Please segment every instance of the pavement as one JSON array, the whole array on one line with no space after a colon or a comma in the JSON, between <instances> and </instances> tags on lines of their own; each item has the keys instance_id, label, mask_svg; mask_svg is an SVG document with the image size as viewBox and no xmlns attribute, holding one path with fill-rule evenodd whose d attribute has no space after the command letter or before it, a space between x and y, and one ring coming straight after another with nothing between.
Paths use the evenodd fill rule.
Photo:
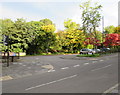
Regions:
<instances>
[{"instance_id":1,"label":"pavement","mask_svg":"<svg viewBox=\"0 0 120 95\"><path fill-rule=\"evenodd\" d=\"M28 76L35 74L41 73L41 74L49 70L53 69L53 66L51 64L44 62L44 60L39 59L41 58L37 58L34 56L27 56L25 57L20 57L20 59L16 62L10 63L10 66L8 67L6 67L6 63L3 64L2 69L2 77L0 77L0 81L3 81L13 79L20 78Z\"/></svg>"}]
</instances>

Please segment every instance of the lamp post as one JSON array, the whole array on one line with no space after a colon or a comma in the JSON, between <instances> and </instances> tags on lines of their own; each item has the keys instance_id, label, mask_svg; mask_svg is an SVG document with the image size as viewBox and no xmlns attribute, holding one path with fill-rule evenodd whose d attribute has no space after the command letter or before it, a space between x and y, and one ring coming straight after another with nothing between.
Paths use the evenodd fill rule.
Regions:
<instances>
[{"instance_id":1,"label":"lamp post","mask_svg":"<svg viewBox=\"0 0 120 95\"><path fill-rule=\"evenodd\" d=\"M103 43L104 31L104 16L102 16L102 49L103 47Z\"/></svg>"}]
</instances>

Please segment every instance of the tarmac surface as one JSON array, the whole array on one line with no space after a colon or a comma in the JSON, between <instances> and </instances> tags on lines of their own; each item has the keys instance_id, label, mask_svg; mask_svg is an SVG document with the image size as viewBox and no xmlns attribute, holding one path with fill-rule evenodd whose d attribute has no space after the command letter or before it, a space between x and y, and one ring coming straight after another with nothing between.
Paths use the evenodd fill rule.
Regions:
<instances>
[{"instance_id":1,"label":"tarmac surface","mask_svg":"<svg viewBox=\"0 0 120 95\"><path fill-rule=\"evenodd\" d=\"M118 93L118 82L117 84L118 78L118 73L117 69L118 65L118 59L117 54L111 54L100 57L93 58L87 57L76 57L76 53L71 55L65 55L45 56L30 56L22 57L17 61L19 62L14 62L9 66L11 67L3 67L3 80L9 80L7 81L3 81L3 92L24 92L28 91L29 93L48 92L75 92L82 92L80 93L88 92L92 92L96 93L100 92L104 92L103 95L105 95L108 93Z\"/></svg>"},{"instance_id":2,"label":"tarmac surface","mask_svg":"<svg viewBox=\"0 0 120 95\"><path fill-rule=\"evenodd\" d=\"M4 80L8 80L18 78L29 76L35 74L41 74L45 72L47 72L53 69L54 69L54 64L51 64L50 62L54 63L53 62L51 57L51 59L47 58L50 56L52 57L53 55L52 56L50 55L46 56L30 56L20 57L17 62L10 63L10 66L8 67L6 67L6 63L1 63L3 64L2 69L2 77L0 77L0 81ZM105 57L98 57L94 58L88 57L77 57L75 56L79 54L70 54L68 55L55 55L56 57L56 59L53 59L57 61L55 61L56 62L58 61L59 62L57 59L57 58L64 59L69 60L70 63L70 60L78 60L85 61L87 60L92 61L96 61L102 58L102 59ZM111 55L106 55L109 56Z\"/></svg>"},{"instance_id":3,"label":"tarmac surface","mask_svg":"<svg viewBox=\"0 0 120 95\"><path fill-rule=\"evenodd\" d=\"M49 70L54 68L53 67L53 66L48 63L44 62L45 59L41 60L40 58L36 58L36 56L28 56L24 57L19 57L21 58L17 60L17 62L10 63L9 67L6 67L6 63L3 63L2 70L2 78L0 80L8 80L12 78L10 77L15 78L19 78L27 76L34 74L40 73L44 73L44 72Z\"/></svg>"}]
</instances>

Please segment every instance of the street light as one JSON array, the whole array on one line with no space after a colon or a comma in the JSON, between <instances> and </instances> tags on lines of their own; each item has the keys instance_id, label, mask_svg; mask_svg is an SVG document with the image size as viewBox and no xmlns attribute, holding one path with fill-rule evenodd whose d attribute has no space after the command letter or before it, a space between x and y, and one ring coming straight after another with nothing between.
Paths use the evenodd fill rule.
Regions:
<instances>
[{"instance_id":1,"label":"street light","mask_svg":"<svg viewBox=\"0 0 120 95\"><path fill-rule=\"evenodd\" d=\"M103 43L104 31L104 16L102 16L102 49L103 47Z\"/></svg>"}]
</instances>

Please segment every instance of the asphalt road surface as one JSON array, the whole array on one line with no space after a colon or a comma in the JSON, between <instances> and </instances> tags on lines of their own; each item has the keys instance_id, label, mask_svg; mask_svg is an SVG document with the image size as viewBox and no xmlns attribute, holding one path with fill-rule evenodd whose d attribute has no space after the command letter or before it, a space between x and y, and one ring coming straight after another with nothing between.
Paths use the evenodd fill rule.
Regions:
<instances>
[{"instance_id":1,"label":"asphalt road surface","mask_svg":"<svg viewBox=\"0 0 120 95\"><path fill-rule=\"evenodd\" d=\"M94 58L88 59L90 58L78 60L76 56L75 58L76 55L67 55L61 56L63 55L55 56L37 56L38 60L39 58L44 59L44 62L49 62L54 68L44 73L40 74L34 74L34 75L21 78L4 81L2 83L2 93L111 93L111 92L115 93L112 91L118 87L118 54L112 54L112 55L99 58ZM62 57L69 57L67 58L60 58ZM70 58L73 56L74 56L74 58ZM118 91L114 92L117 93L117 92Z\"/></svg>"}]
</instances>

